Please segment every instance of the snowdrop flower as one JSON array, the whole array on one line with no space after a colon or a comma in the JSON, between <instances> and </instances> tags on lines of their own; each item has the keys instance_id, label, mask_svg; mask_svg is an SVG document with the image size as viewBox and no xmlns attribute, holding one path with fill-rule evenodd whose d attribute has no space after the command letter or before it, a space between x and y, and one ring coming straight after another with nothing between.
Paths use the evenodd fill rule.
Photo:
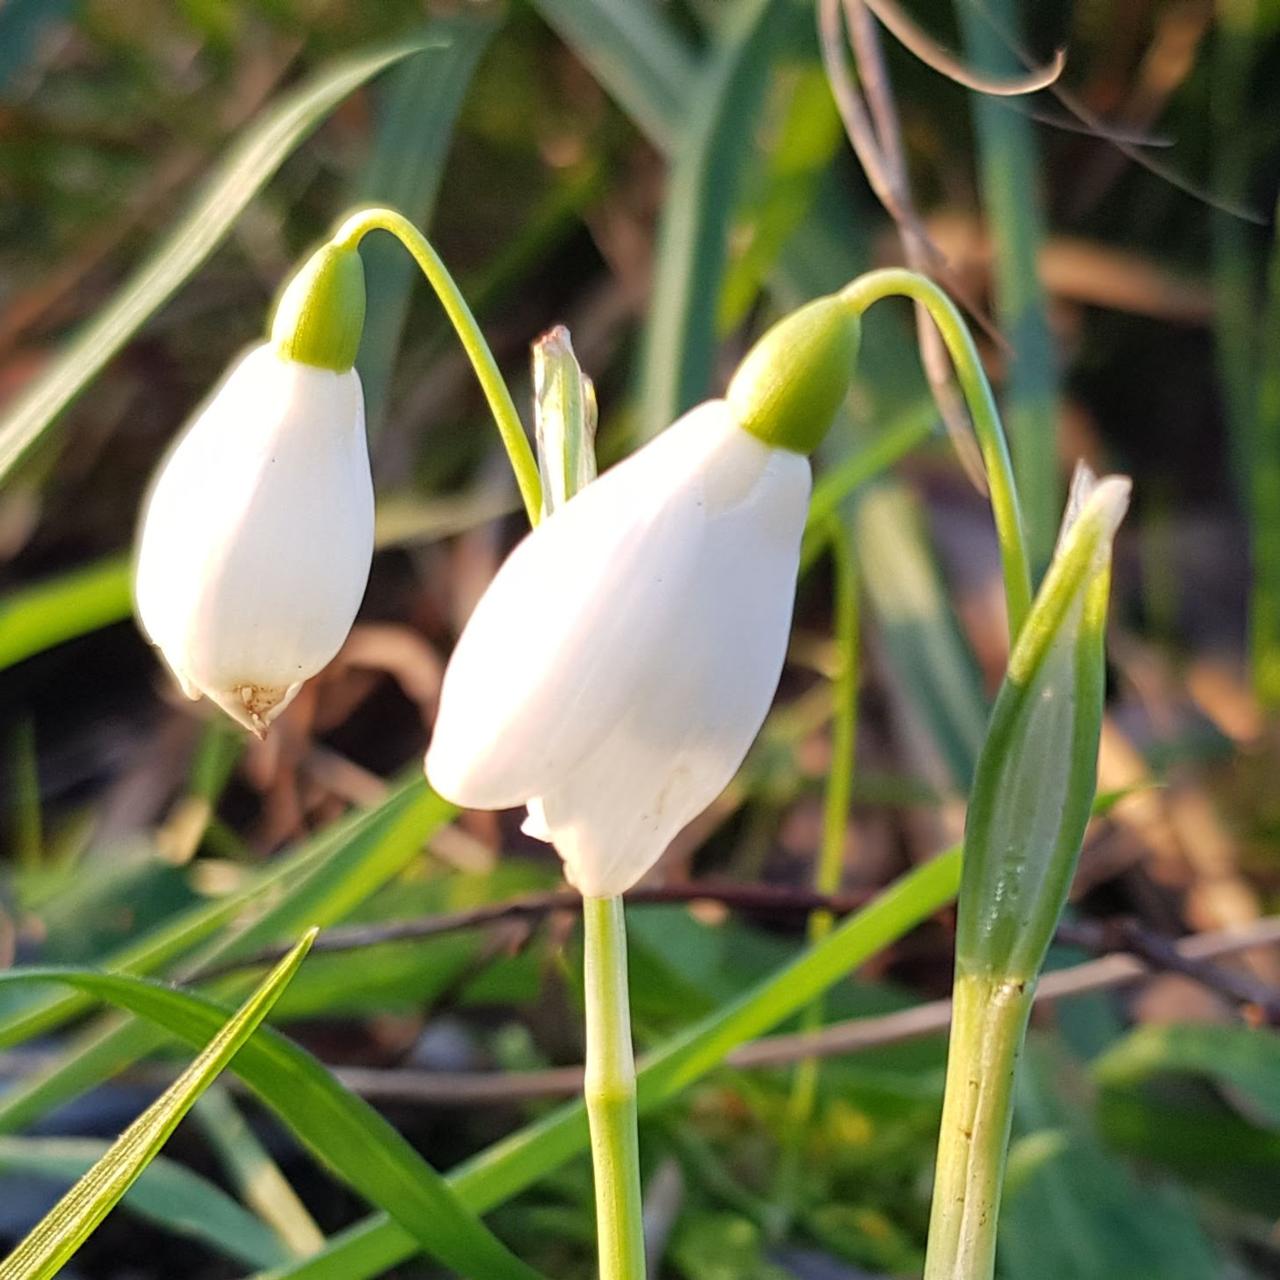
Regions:
<instances>
[{"instance_id":1,"label":"snowdrop flower","mask_svg":"<svg viewBox=\"0 0 1280 1280\"><path fill-rule=\"evenodd\" d=\"M426 768L432 786L458 804L482 809L528 806L527 832L552 842L564 860L567 878L587 897L611 897L628 889L650 868L676 833L716 797L736 773L772 702L786 650L811 481L807 452L821 439L847 389L858 342L858 320L834 297L811 304L772 329L746 358L725 398L705 402L553 512L512 552L475 608L448 665Z\"/></svg>"},{"instance_id":2,"label":"snowdrop flower","mask_svg":"<svg viewBox=\"0 0 1280 1280\"><path fill-rule=\"evenodd\" d=\"M348 634L365 589L373 547L373 503L360 379L352 366L365 314L363 271L356 251L326 246L311 257L282 295L269 340L244 353L181 435L154 480L145 504L137 547L135 596L138 619L188 697L206 696L259 737L292 700L303 682L330 662Z\"/></svg>"}]
</instances>

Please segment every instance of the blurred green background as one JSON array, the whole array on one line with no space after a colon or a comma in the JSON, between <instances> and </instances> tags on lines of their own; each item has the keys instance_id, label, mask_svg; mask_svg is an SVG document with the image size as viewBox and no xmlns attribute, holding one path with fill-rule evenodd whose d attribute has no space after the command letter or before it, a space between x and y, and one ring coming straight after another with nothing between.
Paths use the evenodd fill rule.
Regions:
<instances>
[{"instance_id":1,"label":"blurred green background","mask_svg":"<svg viewBox=\"0 0 1280 1280\"><path fill-rule=\"evenodd\" d=\"M129 618L127 555L140 498L163 448L238 350L260 336L277 285L350 204L389 202L422 225L464 288L529 418L528 344L563 322L599 392L601 465L618 459L723 382L768 319L872 266L904 261L901 240L850 147L820 59L813 5L802 0L535 0L502 4L263 0L8 0L0 6L0 916L0 962L102 965L342 833L344 812L383 805L389 780L414 772L428 736L441 665L461 622L520 527L512 484L470 369L408 258L388 243L366 246L371 308L362 354L383 545L353 640L259 746L179 698ZM940 277L970 309L1004 409L1036 554L1047 560L1075 459L1134 477L1135 502L1118 544L1101 790L1125 794L1090 833L1072 907L1077 943L1263 928L1280 902L1280 263L1273 223L1280 177L1280 4L1273 0L914 0L894 6L983 75L1008 75L1068 51L1056 90L1000 100L957 85L878 29L914 210ZM933 411L908 310L885 304L870 315L856 395L818 461L820 511L779 703L739 782L670 852L659 876L678 900L692 879L773 888L747 908L672 900L631 911L637 1040L650 1046L728 1000L803 946L804 919L784 897L812 880L831 745L832 581L824 544L832 520L853 548L862 604L858 749L843 888L861 894L959 838L966 786L1007 645L991 519ZM1000 1267L1007 1279L1280 1277L1280 1046L1273 1031L1280 948L1055 1003L1037 1016L1020 1088ZM824 1060L813 1113L797 1119L790 1067L722 1069L650 1115L641 1128L657 1274L694 1280L837 1280L920 1272L945 1045L936 1033ZM432 1164L445 1170L543 1111L565 1084L542 1072L581 1061L573 917L557 911L309 961L272 1017L377 1104ZM369 1211L260 1106L229 1087L209 1097L65 1274L114 1280L248 1275L301 1257ZM165 1049L92 1056L108 1025L73 1013L0 1038L0 1246L16 1241L173 1071ZM408 825L394 812L290 918L226 944L248 953L307 924L368 924L456 911L558 886L555 859L505 816L439 814L417 799ZM557 1278L594 1274L589 1166L581 1155L489 1215L514 1252ZM879 957L827 1001L829 1021L879 1014L946 994L951 922L944 915ZM438 1276L431 1262L370 1255L333 1275ZM178 947L149 970L182 977L193 957ZM20 1021L37 1006L4 991L0 1012Z\"/></svg>"}]
</instances>

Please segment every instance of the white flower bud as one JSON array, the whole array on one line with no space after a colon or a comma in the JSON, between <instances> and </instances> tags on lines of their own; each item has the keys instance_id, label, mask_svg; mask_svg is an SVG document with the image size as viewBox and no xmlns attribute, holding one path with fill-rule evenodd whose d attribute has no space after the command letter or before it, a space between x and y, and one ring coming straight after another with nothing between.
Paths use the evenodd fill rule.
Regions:
<instances>
[{"instance_id":1,"label":"white flower bud","mask_svg":"<svg viewBox=\"0 0 1280 1280\"><path fill-rule=\"evenodd\" d=\"M455 803L478 808L529 807L529 832L552 842L564 859L567 877L587 896L612 896L632 886L658 858L675 834L719 794L735 774L767 713L778 682L788 638L810 483L808 459L788 449L772 447L741 428L725 400L703 404L549 515L511 554L481 599L460 638L446 672L426 769L433 787Z\"/></svg>"},{"instance_id":2,"label":"white flower bud","mask_svg":"<svg viewBox=\"0 0 1280 1280\"><path fill-rule=\"evenodd\" d=\"M137 549L135 595L138 618L189 697L206 696L260 737L305 681L328 663L345 640L365 590L373 547L373 501L359 376L352 367L340 372L285 357L274 345L263 344L244 355L184 431L157 474L145 505Z\"/></svg>"}]
</instances>

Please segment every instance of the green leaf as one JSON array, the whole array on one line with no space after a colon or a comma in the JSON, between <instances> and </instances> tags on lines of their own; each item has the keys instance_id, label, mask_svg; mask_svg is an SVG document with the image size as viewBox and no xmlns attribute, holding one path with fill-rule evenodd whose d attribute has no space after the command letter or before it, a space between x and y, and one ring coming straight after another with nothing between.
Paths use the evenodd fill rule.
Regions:
<instances>
[{"instance_id":1,"label":"green leaf","mask_svg":"<svg viewBox=\"0 0 1280 1280\"><path fill-rule=\"evenodd\" d=\"M430 790L415 769L415 777L373 811L339 823L289 861L288 875L271 875L246 895L236 895L231 915L202 908L159 930L159 938L144 938L131 954L118 955L110 967L135 972L153 970L209 934L211 918L218 926L242 914L249 917L206 947L195 962L205 966L223 962L274 942L308 924L329 925L342 918L416 858L422 844L454 810ZM0 1103L0 1130L19 1129L58 1105L136 1061L164 1042L151 1026L113 1023L98 1029L45 1072L6 1093ZM83 994L65 999L47 998L5 1028L0 1040L14 1043L87 1007ZM225 999L236 999L245 987L244 975L232 975L217 984L217 993ZM245 909L257 906L256 917Z\"/></svg>"},{"instance_id":2,"label":"green leaf","mask_svg":"<svg viewBox=\"0 0 1280 1280\"><path fill-rule=\"evenodd\" d=\"M521 1262L482 1224L445 1181L375 1109L345 1088L312 1056L271 1028L265 1028L240 1051L233 1069L320 1159L366 1198L390 1213L421 1249L468 1276L497 1280L538 1280L538 1273ZM0 987L31 982L60 982L129 1011L190 1042L200 1042L224 1020L224 1009L213 1001L136 978L76 969L29 969L0 973ZM27 1280L25 1272L0 1272L0 1280Z\"/></svg>"},{"instance_id":3,"label":"green leaf","mask_svg":"<svg viewBox=\"0 0 1280 1280\"><path fill-rule=\"evenodd\" d=\"M459 110L480 58L498 26L498 10L489 13L468 11L429 22L423 35L430 47L388 76L372 150L352 196L356 203L386 205L399 211L421 229L430 224ZM357 364L365 394L366 418L371 434L376 435L384 418L392 370L400 345L413 287L421 280L420 271L401 245L377 236L360 247L366 270L369 307Z\"/></svg>"},{"instance_id":4,"label":"green leaf","mask_svg":"<svg viewBox=\"0 0 1280 1280\"><path fill-rule=\"evenodd\" d=\"M1208 1077L1224 1090L1240 1111L1252 1122L1280 1132L1280 1036L1270 1029L1216 1024L1148 1024L1136 1029L1093 1062L1094 1078L1107 1087L1130 1087L1159 1074L1192 1074Z\"/></svg>"},{"instance_id":5,"label":"green leaf","mask_svg":"<svg viewBox=\"0 0 1280 1280\"><path fill-rule=\"evenodd\" d=\"M999 1250L1001 1274L1008 1280L1092 1280L1096 1277L1124 1276L1128 1280L1215 1280L1223 1274L1222 1265L1195 1217L1190 1196L1144 1179L1141 1183L1089 1133L1078 1110L1063 1101L1069 1095L1051 1070L1055 1060L1042 1052L1031 1052L1020 1071L1016 1093L1015 1123L1018 1135L1010 1151L1010 1171L1000 1225Z\"/></svg>"},{"instance_id":6,"label":"green leaf","mask_svg":"<svg viewBox=\"0 0 1280 1280\"><path fill-rule=\"evenodd\" d=\"M676 146L659 230L649 325L646 335L641 417L644 436L655 435L708 393L717 341L716 322L728 251L728 235L743 171L752 149L755 119L771 75L779 31L794 12L785 0L746 0L726 14L726 28L693 84L689 117Z\"/></svg>"},{"instance_id":7,"label":"green leaf","mask_svg":"<svg viewBox=\"0 0 1280 1280\"><path fill-rule=\"evenodd\" d=\"M258 1269L286 1263L290 1256L278 1237L257 1218L213 1183L161 1155L153 1160L125 1193L120 1206L172 1233L193 1239L241 1263ZM25 1175L33 1180L65 1185L76 1180L101 1159L110 1147L106 1141L94 1139L0 1137L0 1171Z\"/></svg>"},{"instance_id":8,"label":"green leaf","mask_svg":"<svg viewBox=\"0 0 1280 1280\"><path fill-rule=\"evenodd\" d=\"M105 365L196 270L220 243L237 217L288 156L345 96L384 68L424 47L418 42L371 50L327 65L284 98L241 137L220 162L187 211L114 299L78 332L0 421L0 483L7 479L46 436L63 410L82 392Z\"/></svg>"},{"instance_id":9,"label":"green leaf","mask_svg":"<svg viewBox=\"0 0 1280 1280\"><path fill-rule=\"evenodd\" d=\"M619 104L651 142L668 153L684 129L686 103L690 95L696 68L689 49L652 0L533 0L540 14L591 70L600 84Z\"/></svg>"},{"instance_id":10,"label":"green leaf","mask_svg":"<svg viewBox=\"0 0 1280 1280\"><path fill-rule=\"evenodd\" d=\"M898 880L862 910L849 917L826 938L738 998L727 1003L645 1058L637 1075L640 1113L651 1112L717 1066L734 1047L767 1031L808 1005L815 997L947 903L954 896L959 878L959 849L954 847ZM542 1121L504 1139L451 1173L447 1180L466 1206L483 1213L511 1198L587 1147L586 1112L579 1100L563 1106ZM334 1237L323 1254L261 1276L257 1280L357 1280L378 1275L418 1251L414 1238L386 1216L375 1216Z\"/></svg>"},{"instance_id":11,"label":"green leaf","mask_svg":"<svg viewBox=\"0 0 1280 1280\"><path fill-rule=\"evenodd\" d=\"M1063 536L1010 657L978 764L966 817L964 875L957 918L956 973L1035 982L1066 900L1094 800L1105 683L1105 624L1109 594L1112 539L1128 505L1129 482L1112 477L1097 481L1085 470L1077 473Z\"/></svg>"},{"instance_id":12,"label":"green leaf","mask_svg":"<svg viewBox=\"0 0 1280 1280\"><path fill-rule=\"evenodd\" d=\"M47 1280L58 1272L151 1162L195 1101L247 1043L305 957L318 930L312 929L264 980L243 1006L227 1021L218 1010L192 1041L197 1044L212 1036L200 1054L169 1088L138 1117L0 1266L0 1280ZM10 973L3 978L23 977Z\"/></svg>"}]
</instances>

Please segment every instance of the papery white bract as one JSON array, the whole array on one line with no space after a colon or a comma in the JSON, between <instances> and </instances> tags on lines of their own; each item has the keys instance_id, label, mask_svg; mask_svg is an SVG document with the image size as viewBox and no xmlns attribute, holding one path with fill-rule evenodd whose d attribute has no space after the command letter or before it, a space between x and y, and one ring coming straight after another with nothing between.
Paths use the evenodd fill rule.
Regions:
<instances>
[{"instance_id":1,"label":"papery white bract","mask_svg":"<svg viewBox=\"0 0 1280 1280\"><path fill-rule=\"evenodd\" d=\"M531 833L551 841L564 859L567 877L587 896L623 893L650 868L676 833L723 791L742 761L771 704L785 655L810 487L810 466L803 455L769 446L740 429L726 401L716 399L698 406L647 446L596 480L540 524L506 560L471 616L448 665L426 768L431 785L454 802L479 809L529 805Z\"/></svg>"},{"instance_id":2,"label":"papery white bract","mask_svg":"<svg viewBox=\"0 0 1280 1280\"><path fill-rule=\"evenodd\" d=\"M190 698L205 695L258 735L291 702L302 682L326 665L344 642L365 591L373 548L373 501L360 381L354 369L336 372L286 358L268 343L246 352L188 426L157 473L144 509L137 551L135 594L138 618Z\"/></svg>"}]
</instances>

